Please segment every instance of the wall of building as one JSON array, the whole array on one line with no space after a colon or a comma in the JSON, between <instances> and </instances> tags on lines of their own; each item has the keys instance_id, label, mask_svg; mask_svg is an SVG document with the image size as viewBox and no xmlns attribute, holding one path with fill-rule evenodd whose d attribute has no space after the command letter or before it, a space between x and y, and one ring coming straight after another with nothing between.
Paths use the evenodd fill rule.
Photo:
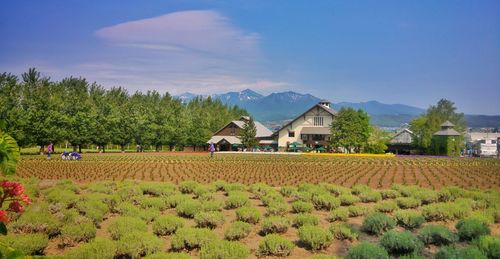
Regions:
<instances>
[{"instance_id":1,"label":"wall of building","mask_svg":"<svg viewBox=\"0 0 500 259\"><path fill-rule=\"evenodd\" d=\"M301 131L303 127L320 127L322 126L314 126L314 117L323 117L323 125L322 127L326 127L330 128L333 118L333 116L325 110L318 107L314 107L314 108L310 110L304 115L299 117L286 127L282 129L278 132L278 147L286 147L288 143L297 142L302 144L303 142L301 139ZM295 131L295 137L289 137L289 131Z\"/></svg>"},{"instance_id":2,"label":"wall of building","mask_svg":"<svg viewBox=\"0 0 500 259\"><path fill-rule=\"evenodd\" d=\"M236 124L232 123L231 123L217 133L216 136L239 136L240 129ZM232 127L234 127L234 133L232 128Z\"/></svg>"}]
</instances>

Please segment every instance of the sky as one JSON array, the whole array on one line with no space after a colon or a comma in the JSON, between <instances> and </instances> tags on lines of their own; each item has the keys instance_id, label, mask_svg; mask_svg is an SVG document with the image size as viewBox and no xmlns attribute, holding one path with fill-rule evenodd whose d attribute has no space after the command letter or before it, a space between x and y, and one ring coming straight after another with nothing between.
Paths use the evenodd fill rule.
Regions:
<instances>
[{"instance_id":1,"label":"sky","mask_svg":"<svg viewBox=\"0 0 500 259\"><path fill-rule=\"evenodd\" d=\"M500 114L500 1L482 0L436 0L300 1L255 1L175 0L169 1L145 0L3 0L0 9L0 71L19 75L34 66L44 75L56 80L71 76L82 77L107 87L123 86L131 92L153 90L175 94L187 92L206 94L240 91L248 88L263 94L285 91L307 93L336 102L346 101L353 102L375 100L385 103L400 103L425 108L443 98L454 101L459 111L469 114Z\"/></svg>"}]
</instances>

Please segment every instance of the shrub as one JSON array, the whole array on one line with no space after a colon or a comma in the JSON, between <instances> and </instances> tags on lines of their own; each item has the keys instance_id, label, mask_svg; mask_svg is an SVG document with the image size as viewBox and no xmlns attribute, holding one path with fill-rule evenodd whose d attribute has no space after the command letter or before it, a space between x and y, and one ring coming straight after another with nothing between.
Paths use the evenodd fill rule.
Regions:
<instances>
[{"instance_id":1,"label":"shrub","mask_svg":"<svg viewBox=\"0 0 500 259\"><path fill-rule=\"evenodd\" d=\"M418 254L422 250L423 246L421 242L408 231L399 232L394 230L390 230L383 235L380 241L380 243L390 254L399 255Z\"/></svg>"},{"instance_id":2,"label":"shrub","mask_svg":"<svg viewBox=\"0 0 500 259\"><path fill-rule=\"evenodd\" d=\"M473 242L476 247L481 251L489 258L500 258L500 237L496 236L492 236L486 235L485 236L481 236L475 240Z\"/></svg>"},{"instance_id":3,"label":"shrub","mask_svg":"<svg viewBox=\"0 0 500 259\"><path fill-rule=\"evenodd\" d=\"M358 205L355 205L347 207L349 213L349 217L354 217L366 215L369 211L369 209L365 206Z\"/></svg>"},{"instance_id":4,"label":"shrub","mask_svg":"<svg viewBox=\"0 0 500 259\"><path fill-rule=\"evenodd\" d=\"M53 188L48 191L45 197L45 201L46 200L50 203L54 204L58 203L62 205L63 205L64 208L68 208L74 205L79 199L78 195L74 192L70 190L58 188Z\"/></svg>"},{"instance_id":5,"label":"shrub","mask_svg":"<svg viewBox=\"0 0 500 259\"><path fill-rule=\"evenodd\" d=\"M471 208L464 204L448 203L433 203L435 204L430 204L422 207L422 213L427 221L445 221L457 219L461 219L465 217L470 214Z\"/></svg>"},{"instance_id":6,"label":"shrub","mask_svg":"<svg viewBox=\"0 0 500 259\"><path fill-rule=\"evenodd\" d=\"M296 216L294 220L294 226L298 228L305 225L317 225L319 224L319 220L318 216L312 214L302 213Z\"/></svg>"},{"instance_id":7,"label":"shrub","mask_svg":"<svg viewBox=\"0 0 500 259\"><path fill-rule=\"evenodd\" d=\"M163 215L156 218L152 225L153 231L156 235L169 235L175 233L177 229L182 228L184 225L184 221L182 218L172 215Z\"/></svg>"},{"instance_id":8,"label":"shrub","mask_svg":"<svg viewBox=\"0 0 500 259\"><path fill-rule=\"evenodd\" d=\"M206 227L212 229L216 228L216 227L221 225L225 222L225 218L222 212L217 211L214 211L210 212L201 212L195 215L194 220L196 222L197 226L202 228Z\"/></svg>"},{"instance_id":9,"label":"shrub","mask_svg":"<svg viewBox=\"0 0 500 259\"><path fill-rule=\"evenodd\" d=\"M474 219L464 219L460 221L456 224L456 228L458 232L458 234L461 240L471 240L476 238L480 236L490 234L490 230L488 226L482 222L478 220Z\"/></svg>"},{"instance_id":10,"label":"shrub","mask_svg":"<svg viewBox=\"0 0 500 259\"><path fill-rule=\"evenodd\" d=\"M299 228L298 232L300 241L309 246L313 250L320 250L325 248L330 245L333 238L331 233L327 230L321 227L317 226L310 226L306 225Z\"/></svg>"},{"instance_id":11,"label":"shrub","mask_svg":"<svg viewBox=\"0 0 500 259\"><path fill-rule=\"evenodd\" d=\"M332 234L335 239L342 240L348 239L348 240L352 241L356 240L359 235L358 231L349 225L347 224L332 224L329 228L329 230Z\"/></svg>"},{"instance_id":12,"label":"shrub","mask_svg":"<svg viewBox=\"0 0 500 259\"><path fill-rule=\"evenodd\" d=\"M441 225L427 225L420 230L418 234L418 238L426 244L442 245L446 245L451 244L458 241L458 237L451 231L445 226Z\"/></svg>"},{"instance_id":13,"label":"shrub","mask_svg":"<svg viewBox=\"0 0 500 259\"><path fill-rule=\"evenodd\" d=\"M261 233L265 235L272 233L284 233L287 231L290 224L289 220L286 218L278 216L270 216L272 217L265 218L263 221L262 226Z\"/></svg>"},{"instance_id":14,"label":"shrub","mask_svg":"<svg viewBox=\"0 0 500 259\"><path fill-rule=\"evenodd\" d=\"M239 259L246 258L250 255L250 250L244 245L238 242L234 241L220 240L216 240L218 241L213 241L205 244L201 246L200 257L202 259Z\"/></svg>"},{"instance_id":15,"label":"shrub","mask_svg":"<svg viewBox=\"0 0 500 259\"><path fill-rule=\"evenodd\" d=\"M302 201L296 201L292 203L292 212L297 213L309 213L313 211L314 207L315 206L311 203Z\"/></svg>"},{"instance_id":16,"label":"shrub","mask_svg":"<svg viewBox=\"0 0 500 259\"><path fill-rule=\"evenodd\" d=\"M359 194L359 199L360 197L361 202L366 203L373 202L377 202L381 200L382 198L380 192L376 191L370 191L368 192L363 192Z\"/></svg>"},{"instance_id":17,"label":"shrub","mask_svg":"<svg viewBox=\"0 0 500 259\"><path fill-rule=\"evenodd\" d=\"M251 207L241 207L243 208L239 208L235 211L236 213L237 220L249 223L254 224L258 223L260 221L261 215L259 211L255 208Z\"/></svg>"},{"instance_id":18,"label":"shrub","mask_svg":"<svg viewBox=\"0 0 500 259\"><path fill-rule=\"evenodd\" d=\"M295 187L291 186L283 186L282 188L281 186L280 193L285 197L291 197L295 192L296 194L297 190Z\"/></svg>"},{"instance_id":19,"label":"shrub","mask_svg":"<svg viewBox=\"0 0 500 259\"><path fill-rule=\"evenodd\" d=\"M246 194L238 192L237 193L231 194L227 197L227 199L225 203L225 208L228 209L233 209L238 208L249 205L250 203L250 201L246 195Z\"/></svg>"},{"instance_id":20,"label":"shrub","mask_svg":"<svg viewBox=\"0 0 500 259\"><path fill-rule=\"evenodd\" d=\"M269 216L283 216L287 214L289 209L288 206L288 204L283 202L277 203L279 202L273 202L268 205L266 209L266 215Z\"/></svg>"},{"instance_id":21,"label":"shrub","mask_svg":"<svg viewBox=\"0 0 500 259\"><path fill-rule=\"evenodd\" d=\"M61 225L62 225L53 215L47 212L47 207L43 204L34 204L29 207L16 221L11 223L10 225L16 232L25 233L44 233L51 237L59 234Z\"/></svg>"},{"instance_id":22,"label":"shrub","mask_svg":"<svg viewBox=\"0 0 500 259\"><path fill-rule=\"evenodd\" d=\"M185 253L171 252L169 253L160 252L145 256L147 257L143 257L143 259L190 259L191 257L190 255Z\"/></svg>"},{"instance_id":23,"label":"shrub","mask_svg":"<svg viewBox=\"0 0 500 259\"><path fill-rule=\"evenodd\" d=\"M44 249L48 246L49 241L47 235L38 233L34 234L28 234L10 235L1 237L0 240L9 246L19 251L25 255L39 255L43 254Z\"/></svg>"},{"instance_id":24,"label":"shrub","mask_svg":"<svg viewBox=\"0 0 500 259\"><path fill-rule=\"evenodd\" d=\"M92 223L88 222L88 223L73 224L69 224L62 227L61 232L61 236L64 244L69 244L71 245L82 241L86 242L92 239L96 236L96 226Z\"/></svg>"},{"instance_id":25,"label":"shrub","mask_svg":"<svg viewBox=\"0 0 500 259\"><path fill-rule=\"evenodd\" d=\"M112 259L115 257L117 249L116 248L115 242L107 239L96 238L88 243L85 243L75 249L70 251L67 255L67 258L78 259L98 258L103 259Z\"/></svg>"},{"instance_id":26,"label":"shrub","mask_svg":"<svg viewBox=\"0 0 500 259\"><path fill-rule=\"evenodd\" d=\"M80 201L76 203L76 208L87 217L91 219L96 224L98 224L102 222L105 216L109 211L109 207L100 200L96 199L90 199L88 200Z\"/></svg>"},{"instance_id":27,"label":"shrub","mask_svg":"<svg viewBox=\"0 0 500 259\"><path fill-rule=\"evenodd\" d=\"M351 189L351 193L355 195L358 195L365 192L369 192L372 191L370 187L366 185L362 185L361 184L357 185L354 185Z\"/></svg>"},{"instance_id":28,"label":"shrub","mask_svg":"<svg viewBox=\"0 0 500 259\"><path fill-rule=\"evenodd\" d=\"M166 203L164 198L160 197L144 197L139 200L140 207L144 209L149 208L153 208L157 210L163 210L169 207Z\"/></svg>"},{"instance_id":29,"label":"shrub","mask_svg":"<svg viewBox=\"0 0 500 259\"><path fill-rule=\"evenodd\" d=\"M132 204L128 202L125 202L117 206L117 211L123 216L139 218L147 222L150 222L158 216L160 215L160 211L151 208L147 209L140 209Z\"/></svg>"},{"instance_id":30,"label":"shrub","mask_svg":"<svg viewBox=\"0 0 500 259\"><path fill-rule=\"evenodd\" d=\"M118 188L116 193L118 196L122 201L126 201L131 200L137 197L142 195L143 193L141 189L138 185L134 184L135 185L125 185L121 186Z\"/></svg>"},{"instance_id":31,"label":"shrub","mask_svg":"<svg viewBox=\"0 0 500 259\"><path fill-rule=\"evenodd\" d=\"M421 213L413 211L398 211L394 214L397 224L400 226L405 228L406 229L414 229L418 228L423 224L425 220Z\"/></svg>"},{"instance_id":32,"label":"shrub","mask_svg":"<svg viewBox=\"0 0 500 259\"><path fill-rule=\"evenodd\" d=\"M341 186L334 185L330 184L322 184L322 185L327 191L336 196L342 195L345 194L350 194L351 192L352 191L348 188Z\"/></svg>"},{"instance_id":33,"label":"shrub","mask_svg":"<svg viewBox=\"0 0 500 259\"><path fill-rule=\"evenodd\" d=\"M235 221L231 226L227 228L224 234L224 238L227 240L231 240L232 241L241 239L247 236L248 236L251 231L251 225L248 223L240 221Z\"/></svg>"},{"instance_id":34,"label":"shrub","mask_svg":"<svg viewBox=\"0 0 500 259\"><path fill-rule=\"evenodd\" d=\"M170 208L176 208L178 204L179 204L186 201L192 200L190 196L185 194L176 194L166 197L165 202L167 207Z\"/></svg>"},{"instance_id":35,"label":"shrub","mask_svg":"<svg viewBox=\"0 0 500 259\"><path fill-rule=\"evenodd\" d=\"M474 247L470 247L460 248L453 246L444 246L435 254L434 258L437 259L472 259L470 258L479 259L487 259L487 257L478 249Z\"/></svg>"},{"instance_id":36,"label":"shrub","mask_svg":"<svg viewBox=\"0 0 500 259\"><path fill-rule=\"evenodd\" d=\"M176 210L178 215L184 217L189 218L193 218L196 214L200 212L202 207L201 202L194 200L187 200L177 205Z\"/></svg>"},{"instance_id":37,"label":"shrub","mask_svg":"<svg viewBox=\"0 0 500 259\"><path fill-rule=\"evenodd\" d=\"M458 198L462 196L463 193L465 193L463 189L458 187L450 186L451 187L446 187L442 189L438 192L439 201L443 202L447 202L454 201Z\"/></svg>"},{"instance_id":38,"label":"shrub","mask_svg":"<svg viewBox=\"0 0 500 259\"><path fill-rule=\"evenodd\" d=\"M343 206L347 206L352 205L360 201L360 198L354 195L350 194L343 194L339 196L338 197L339 201L340 199L340 204Z\"/></svg>"},{"instance_id":39,"label":"shrub","mask_svg":"<svg viewBox=\"0 0 500 259\"><path fill-rule=\"evenodd\" d=\"M209 229L203 228L180 228L173 237L171 241L171 246L173 250L180 250L185 249L190 250L200 248L204 244L216 239L218 238L215 233Z\"/></svg>"},{"instance_id":40,"label":"shrub","mask_svg":"<svg viewBox=\"0 0 500 259\"><path fill-rule=\"evenodd\" d=\"M271 192L269 192L262 197L261 200L264 206L268 206L273 203L284 203L285 201L283 197L279 192L275 191Z\"/></svg>"},{"instance_id":41,"label":"shrub","mask_svg":"<svg viewBox=\"0 0 500 259\"><path fill-rule=\"evenodd\" d=\"M148 233L133 231L125 234L117 243L117 253L120 255L127 255L131 258L139 258L143 256L155 253L161 251L163 246L163 241L154 235Z\"/></svg>"},{"instance_id":42,"label":"shrub","mask_svg":"<svg viewBox=\"0 0 500 259\"><path fill-rule=\"evenodd\" d=\"M175 185L171 183L155 182L142 182L138 184L140 188L143 192L143 194L155 196L169 196L175 193L176 186Z\"/></svg>"},{"instance_id":43,"label":"shrub","mask_svg":"<svg viewBox=\"0 0 500 259\"><path fill-rule=\"evenodd\" d=\"M222 211L223 205L223 204L221 201L217 200L211 200L209 201L203 201L202 204L202 211Z\"/></svg>"},{"instance_id":44,"label":"shrub","mask_svg":"<svg viewBox=\"0 0 500 259\"><path fill-rule=\"evenodd\" d=\"M224 186L224 190L228 195L233 192L240 192L245 191L246 187L244 184L238 183L228 183Z\"/></svg>"},{"instance_id":45,"label":"shrub","mask_svg":"<svg viewBox=\"0 0 500 259\"><path fill-rule=\"evenodd\" d=\"M424 189L426 190L421 190L416 192L412 194L412 198L413 197L422 201L420 202L425 205L428 204L438 202L439 198L439 196L437 192L436 191L428 190Z\"/></svg>"},{"instance_id":46,"label":"shrub","mask_svg":"<svg viewBox=\"0 0 500 259\"><path fill-rule=\"evenodd\" d=\"M392 200L387 200L379 203L375 206L376 210L380 211L378 212L388 213L392 212L397 209L398 209L398 206L396 202Z\"/></svg>"},{"instance_id":47,"label":"shrub","mask_svg":"<svg viewBox=\"0 0 500 259\"><path fill-rule=\"evenodd\" d=\"M394 228L395 224L394 220L383 213L375 212L376 213L369 214L363 221L362 227L363 231L364 231L371 234L379 235L386 231L391 229Z\"/></svg>"},{"instance_id":48,"label":"shrub","mask_svg":"<svg viewBox=\"0 0 500 259\"><path fill-rule=\"evenodd\" d=\"M294 243L289 240L276 234L271 234L264 237L260 243L256 253L257 256L289 256L292 251L294 247Z\"/></svg>"},{"instance_id":49,"label":"shrub","mask_svg":"<svg viewBox=\"0 0 500 259\"><path fill-rule=\"evenodd\" d=\"M256 184L252 184L249 189L252 194L257 198L260 198L267 194L267 193L272 192L274 191L272 187L264 183L254 183Z\"/></svg>"},{"instance_id":50,"label":"shrub","mask_svg":"<svg viewBox=\"0 0 500 259\"><path fill-rule=\"evenodd\" d=\"M208 186L204 186L200 185L196 187L195 187L193 191L191 192L193 193L195 197L199 199L199 198L212 193L215 192L215 187Z\"/></svg>"},{"instance_id":51,"label":"shrub","mask_svg":"<svg viewBox=\"0 0 500 259\"><path fill-rule=\"evenodd\" d=\"M212 183L214 184L217 191L223 191L225 190L225 186L229 184L226 181L222 180L218 180Z\"/></svg>"},{"instance_id":52,"label":"shrub","mask_svg":"<svg viewBox=\"0 0 500 259\"><path fill-rule=\"evenodd\" d=\"M410 197L400 197L396 199L396 201L398 206L403 209L408 209L417 208L421 205L421 201L418 199Z\"/></svg>"},{"instance_id":53,"label":"shrub","mask_svg":"<svg viewBox=\"0 0 500 259\"><path fill-rule=\"evenodd\" d=\"M399 192L395 190L388 189L386 190L381 190L380 192L383 200L384 199L393 199L397 198L401 196Z\"/></svg>"},{"instance_id":54,"label":"shrub","mask_svg":"<svg viewBox=\"0 0 500 259\"><path fill-rule=\"evenodd\" d=\"M319 210L328 210L334 209L340 206L340 200L336 198L329 194L322 194L318 195L314 195L312 198L312 202L315 208Z\"/></svg>"},{"instance_id":55,"label":"shrub","mask_svg":"<svg viewBox=\"0 0 500 259\"><path fill-rule=\"evenodd\" d=\"M200 185L198 182L192 181L183 181L178 184L179 191L184 194L190 194L194 192L195 188L196 188Z\"/></svg>"},{"instance_id":56,"label":"shrub","mask_svg":"<svg viewBox=\"0 0 500 259\"><path fill-rule=\"evenodd\" d=\"M340 208L335 209L330 212L329 221L333 222L334 221L347 221L347 220L349 216L349 212L348 208L342 207L338 207Z\"/></svg>"},{"instance_id":57,"label":"shrub","mask_svg":"<svg viewBox=\"0 0 500 259\"><path fill-rule=\"evenodd\" d=\"M362 242L357 245L351 248L348 253L347 258L348 259L390 259L389 255L385 249L377 245L365 242Z\"/></svg>"},{"instance_id":58,"label":"shrub","mask_svg":"<svg viewBox=\"0 0 500 259\"><path fill-rule=\"evenodd\" d=\"M147 231L147 227L146 223L142 220L137 218L131 217L122 216L117 218L109 225L108 230L113 240L117 240L124 236L126 234L130 232L139 232L146 233Z\"/></svg>"}]
</instances>

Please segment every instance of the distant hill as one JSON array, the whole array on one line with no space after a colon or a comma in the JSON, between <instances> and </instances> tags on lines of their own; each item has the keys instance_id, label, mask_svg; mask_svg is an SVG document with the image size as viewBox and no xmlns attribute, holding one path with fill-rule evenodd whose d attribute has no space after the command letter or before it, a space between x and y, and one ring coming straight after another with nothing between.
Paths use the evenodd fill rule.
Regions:
<instances>
[{"instance_id":1,"label":"distant hill","mask_svg":"<svg viewBox=\"0 0 500 259\"><path fill-rule=\"evenodd\" d=\"M202 95L203 99L209 96L214 99L218 99L227 104L234 105L244 108L250 112L255 119L273 126L294 118L302 113L306 110L319 102L320 98L314 96L309 94L302 94L291 91L273 93L266 96L249 89L239 92L230 92L222 94ZM383 127L400 127L425 111L424 109L402 104L386 104L375 101L359 102L361 103L348 102L332 103L334 109L338 110L343 107L349 107L365 110L370 116L372 124ZM500 127L500 115L496 116L476 115L466 115L465 117L469 127L477 128L486 127ZM184 102L187 102L199 95L188 93L175 96Z\"/></svg>"}]
</instances>

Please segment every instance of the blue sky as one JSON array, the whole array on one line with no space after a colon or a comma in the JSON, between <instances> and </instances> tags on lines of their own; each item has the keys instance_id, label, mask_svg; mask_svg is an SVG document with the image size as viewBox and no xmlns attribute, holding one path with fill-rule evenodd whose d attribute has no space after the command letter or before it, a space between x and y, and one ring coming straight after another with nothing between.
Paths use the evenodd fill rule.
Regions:
<instances>
[{"instance_id":1,"label":"blue sky","mask_svg":"<svg viewBox=\"0 0 500 259\"><path fill-rule=\"evenodd\" d=\"M201 94L243 90L249 88L264 94L289 90L307 93L336 102L377 100L386 103L402 103L425 108L443 98L453 100L461 111L471 114L500 114L500 1L429 1L425 0L413 1L214 1L207 0L148 1L4 0L0 9L0 71L18 75L33 66L56 81L68 76L81 76L107 87L122 85L131 91L152 89L178 94L188 91Z\"/></svg>"}]
</instances>

